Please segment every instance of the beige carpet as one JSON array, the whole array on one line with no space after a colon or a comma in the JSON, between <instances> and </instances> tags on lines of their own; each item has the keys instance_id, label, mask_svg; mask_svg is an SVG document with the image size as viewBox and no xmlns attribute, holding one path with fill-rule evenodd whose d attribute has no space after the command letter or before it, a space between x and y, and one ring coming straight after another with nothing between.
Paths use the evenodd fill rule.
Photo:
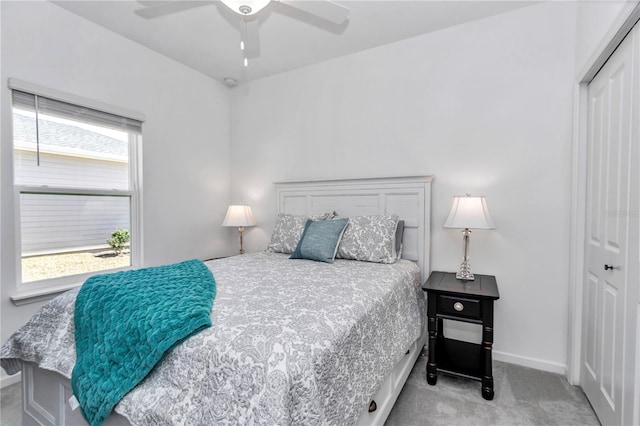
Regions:
<instances>
[{"instance_id":1,"label":"beige carpet","mask_svg":"<svg viewBox=\"0 0 640 426\"><path fill-rule=\"evenodd\" d=\"M426 381L426 356L421 356L414 367L387 421L385 426L452 425L468 426L479 425L554 425L563 426L578 425L583 426L600 424L582 390L569 384L564 376L494 361L493 368L495 387L495 395L492 401L484 400L481 395L480 382L439 374L437 384L431 387Z\"/></svg>"}]
</instances>

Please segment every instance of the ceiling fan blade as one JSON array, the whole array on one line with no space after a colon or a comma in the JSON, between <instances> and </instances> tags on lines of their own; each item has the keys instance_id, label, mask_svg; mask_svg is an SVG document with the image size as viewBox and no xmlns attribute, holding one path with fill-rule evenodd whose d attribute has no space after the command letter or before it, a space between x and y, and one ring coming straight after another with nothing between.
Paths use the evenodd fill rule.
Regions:
<instances>
[{"instance_id":1,"label":"ceiling fan blade","mask_svg":"<svg viewBox=\"0 0 640 426\"><path fill-rule=\"evenodd\" d=\"M258 19L254 19L248 20L242 19L240 25L241 40L244 46L243 53L245 58L257 58L260 54L259 25Z\"/></svg>"},{"instance_id":2,"label":"ceiling fan blade","mask_svg":"<svg viewBox=\"0 0 640 426\"><path fill-rule=\"evenodd\" d=\"M336 24L340 24L345 21L349 14L349 9L346 7L332 1L326 0L277 0L280 2L287 5L305 12Z\"/></svg>"},{"instance_id":3,"label":"ceiling fan blade","mask_svg":"<svg viewBox=\"0 0 640 426\"><path fill-rule=\"evenodd\" d=\"M144 8L135 10L136 14L146 19L152 19L194 8L212 4L214 1L164 1L144 0L140 0L139 3L144 4L148 4L149 6Z\"/></svg>"},{"instance_id":4,"label":"ceiling fan blade","mask_svg":"<svg viewBox=\"0 0 640 426\"><path fill-rule=\"evenodd\" d=\"M169 0L137 0L137 2L143 6L147 7L156 6L160 4L167 3L171 1Z\"/></svg>"}]
</instances>

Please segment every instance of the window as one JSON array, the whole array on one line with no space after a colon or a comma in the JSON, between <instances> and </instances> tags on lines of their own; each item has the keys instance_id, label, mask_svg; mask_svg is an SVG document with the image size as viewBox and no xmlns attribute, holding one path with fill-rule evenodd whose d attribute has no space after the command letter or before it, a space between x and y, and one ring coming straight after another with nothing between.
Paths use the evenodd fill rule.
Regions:
<instances>
[{"instance_id":1,"label":"window","mask_svg":"<svg viewBox=\"0 0 640 426\"><path fill-rule=\"evenodd\" d=\"M86 277L98 271L127 268L138 263L139 237L137 148L141 141L141 121L18 90L12 90L14 176L19 232L20 274L22 283L41 283L46 286L81 283Z\"/></svg>"}]
</instances>

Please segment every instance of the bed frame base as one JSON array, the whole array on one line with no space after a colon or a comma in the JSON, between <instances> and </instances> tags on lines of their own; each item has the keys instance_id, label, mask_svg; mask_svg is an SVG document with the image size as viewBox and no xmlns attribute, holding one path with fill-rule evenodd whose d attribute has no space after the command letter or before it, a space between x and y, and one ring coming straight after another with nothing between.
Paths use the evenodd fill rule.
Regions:
<instances>
[{"instance_id":1,"label":"bed frame base","mask_svg":"<svg viewBox=\"0 0 640 426\"><path fill-rule=\"evenodd\" d=\"M57 373L39 368L35 363L23 362L22 373L22 392L23 402L22 425L35 425L50 426L59 425L86 425L87 423L78 409L73 411L68 402L72 395L70 380ZM126 418L116 413L112 413L104 424L106 426L113 426L130 425Z\"/></svg>"},{"instance_id":2,"label":"bed frame base","mask_svg":"<svg viewBox=\"0 0 640 426\"><path fill-rule=\"evenodd\" d=\"M87 424L79 410L72 410L68 402L72 395L69 379L57 373L39 368L36 364L24 362L22 373L23 416L22 424L26 426L83 425ZM426 334L413 343L405 357L399 362L387 377L372 400L377 408L369 413L370 402L364 409L356 426L370 426L383 425L400 393L425 343ZM122 426L130 424L126 418L114 412L107 419L104 426Z\"/></svg>"},{"instance_id":3,"label":"bed frame base","mask_svg":"<svg viewBox=\"0 0 640 426\"><path fill-rule=\"evenodd\" d=\"M375 411L369 412L369 408L372 404L368 405L357 422L357 426L382 426L389 415L410 373L415 364L418 357L421 353L426 342L426 335L424 332L421 337L413 343L404 357L394 368L389 374L377 392L372 400L376 407Z\"/></svg>"}]
</instances>

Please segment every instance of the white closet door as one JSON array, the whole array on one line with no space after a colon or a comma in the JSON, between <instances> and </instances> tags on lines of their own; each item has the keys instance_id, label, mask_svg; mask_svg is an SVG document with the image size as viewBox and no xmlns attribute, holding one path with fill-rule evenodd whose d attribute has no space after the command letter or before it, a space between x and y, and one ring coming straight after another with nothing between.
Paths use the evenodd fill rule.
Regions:
<instances>
[{"instance_id":1,"label":"white closet door","mask_svg":"<svg viewBox=\"0 0 640 426\"><path fill-rule=\"evenodd\" d=\"M637 278L632 282L628 267L630 242L636 237L630 237L630 218L631 168L639 166L632 158L633 126L638 114L632 106L638 82L634 80L633 60L634 32L625 39L589 85L587 216L585 258L585 269L584 331L581 379L583 388L602 423L606 425L621 425L623 421L625 390L633 380L633 374L629 377L630 366L625 366L625 343L629 343L630 327L635 331L636 313L629 312L627 303L630 290L634 295ZM631 317L634 321L628 324ZM635 344L635 336L631 340Z\"/></svg>"},{"instance_id":2,"label":"white closet door","mask_svg":"<svg viewBox=\"0 0 640 426\"><path fill-rule=\"evenodd\" d=\"M629 366L625 375L633 377L635 368L635 381L631 381L625 385L625 412L623 416L623 424L640 425L640 24L636 24L633 31L634 43L634 76L632 130L632 137L633 141L631 149L630 210L629 209L630 220L629 233L630 237L629 256L629 276L630 294L627 306L629 311L629 322L633 321L631 315L635 312L635 330L630 323L629 335L635 338L635 349L632 341L627 343L626 354Z\"/></svg>"}]
</instances>

